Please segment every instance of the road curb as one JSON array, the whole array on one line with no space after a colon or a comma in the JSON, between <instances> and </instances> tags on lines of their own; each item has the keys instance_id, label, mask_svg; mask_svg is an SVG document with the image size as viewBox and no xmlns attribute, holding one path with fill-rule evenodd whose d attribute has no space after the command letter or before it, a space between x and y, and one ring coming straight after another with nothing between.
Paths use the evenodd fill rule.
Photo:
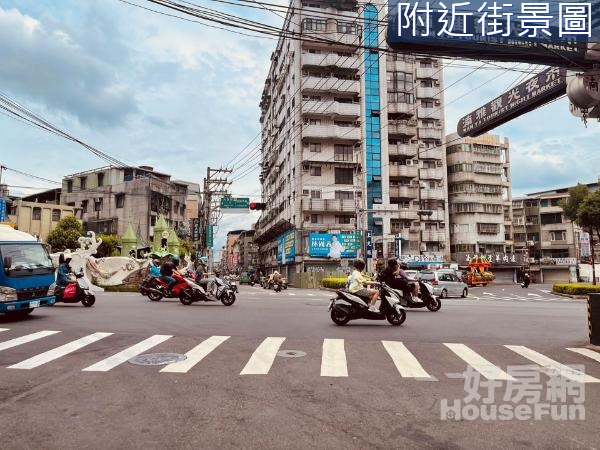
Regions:
<instances>
[{"instance_id":1,"label":"road curb","mask_svg":"<svg viewBox=\"0 0 600 450\"><path fill-rule=\"evenodd\" d=\"M570 298L572 299L587 300L588 300L588 296L586 295L574 295L561 293L557 293L552 291L550 293L553 295Z\"/></svg>"}]
</instances>

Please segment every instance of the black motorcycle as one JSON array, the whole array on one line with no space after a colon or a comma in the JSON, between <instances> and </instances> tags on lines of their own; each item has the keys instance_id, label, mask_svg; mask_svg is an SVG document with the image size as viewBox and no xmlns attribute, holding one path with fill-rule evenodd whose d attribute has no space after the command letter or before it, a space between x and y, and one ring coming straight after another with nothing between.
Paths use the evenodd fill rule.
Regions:
<instances>
[{"instance_id":1,"label":"black motorcycle","mask_svg":"<svg viewBox=\"0 0 600 450\"><path fill-rule=\"evenodd\" d=\"M428 283L418 280L420 293L418 299L414 299L414 297L405 295L401 289L393 289L396 294L400 296L400 303L403 307L412 309L421 308L426 308L430 311L435 312L441 308L441 299L433 294L433 287Z\"/></svg>"},{"instance_id":2,"label":"black motorcycle","mask_svg":"<svg viewBox=\"0 0 600 450\"><path fill-rule=\"evenodd\" d=\"M91 291L89 286L85 280L83 270L76 274L71 274L68 285L63 287L57 287L55 291L55 303L77 303L81 302L84 307L92 307L95 303L95 296Z\"/></svg>"},{"instance_id":3,"label":"black motorcycle","mask_svg":"<svg viewBox=\"0 0 600 450\"><path fill-rule=\"evenodd\" d=\"M401 297L396 290L389 287L383 282L380 286L381 300L381 304L378 312L370 311L368 304L369 300L351 293L345 289L338 289L336 298L331 299L329 306L330 316L333 322L337 325L341 326L345 325L351 320L361 319L374 320L387 320L392 326L399 326L406 320L406 311L400 302Z\"/></svg>"}]
</instances>

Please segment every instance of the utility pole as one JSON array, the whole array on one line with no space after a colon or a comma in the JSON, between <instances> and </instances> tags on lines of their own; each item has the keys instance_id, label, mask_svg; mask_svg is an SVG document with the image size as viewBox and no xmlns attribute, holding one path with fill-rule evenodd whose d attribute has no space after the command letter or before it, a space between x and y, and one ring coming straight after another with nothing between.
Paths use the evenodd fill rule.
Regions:
<instances>
[{"instance_id":1,"label":"utility pole","mask_svg":"<svg viewBox=\"0 0 600 450\"><path fill-rule=\"evenodd\" d=\"M204 252L208 259L208 271L213 272L213 254L212 247L213 243L209 241L208 237L210 232L212 242L213 236L213 227L216 226L220 217L219 204L220 197L229 195L228 187L232 184L227 178L219 178L219 174L228 174L232 173L232 169L224 168L215 169L207 166L207 174L204 180L203 199L203 205L201 221L204 232Z\"/></svg>"}]
</instances>

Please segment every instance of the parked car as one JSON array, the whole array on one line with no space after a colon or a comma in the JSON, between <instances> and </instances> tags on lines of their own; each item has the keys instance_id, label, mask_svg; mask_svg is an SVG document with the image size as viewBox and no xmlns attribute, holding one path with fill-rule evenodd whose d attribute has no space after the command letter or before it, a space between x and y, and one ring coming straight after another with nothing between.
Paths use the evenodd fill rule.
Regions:
<instances>
[{"instance_id":1,"label":"parked car","mask_svg":"<svg viewBox=\"0 0 600 450\"><path fill-rule=\"evenodd\" d=\"M412 279L416 279L419 272L420 271L414 270L405 270L406 275L410 278Z\"/></svg>"},{"instance_id":2,"label":"parked car","mask_svg":"<svg viewBox=\"0 0 600 450\"><path fill-rule=\"evenodd\" d=\"M442 269L434 271L428 270L419 272L418 279L430 283L433 287L434 291L434 295L444 298L452 296L464 298L468 296L468 285L460 279L454 272L448 269Z\"/></svg>"},{"instance_id":3,"label":"parked car","mask_svg":"<svg viewBox=\"0 0 600 450\"><path fill-rule=\"evenodd\" d=\"M249 273L247 272L242 272L240 275L239 279L239 283L242 284L250 284L251 282L251 277Z\"/></svg>"},{"instance_id":4,"label":"parked car","mask_svg":"<svg viewBox=\"0 0 600 450\"><path fill-rule=\"evenodd\" d=\"M468 276L466 271L462 271L457 269L443 268L444 269L439 269L436 271L441 272L450 273L455 275L464 282L468 284Z\"/></svg>"}]
</instances>

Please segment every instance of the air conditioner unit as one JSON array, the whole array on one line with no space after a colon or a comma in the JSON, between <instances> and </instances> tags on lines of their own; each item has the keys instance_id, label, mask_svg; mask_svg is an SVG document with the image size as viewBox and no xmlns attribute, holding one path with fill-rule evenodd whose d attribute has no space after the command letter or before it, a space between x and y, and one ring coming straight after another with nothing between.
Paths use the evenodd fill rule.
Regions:
<instances>
[{"instance_id":1,"label":"air conditioner unit","mask_svg":"<svg viewBox=\"0 0 600 450\"><path fill-rule=\"evenodd\" d=\"M440 106L441 102L438 100L435 101L435 106Z\"/></svg>"}]
</instances>

